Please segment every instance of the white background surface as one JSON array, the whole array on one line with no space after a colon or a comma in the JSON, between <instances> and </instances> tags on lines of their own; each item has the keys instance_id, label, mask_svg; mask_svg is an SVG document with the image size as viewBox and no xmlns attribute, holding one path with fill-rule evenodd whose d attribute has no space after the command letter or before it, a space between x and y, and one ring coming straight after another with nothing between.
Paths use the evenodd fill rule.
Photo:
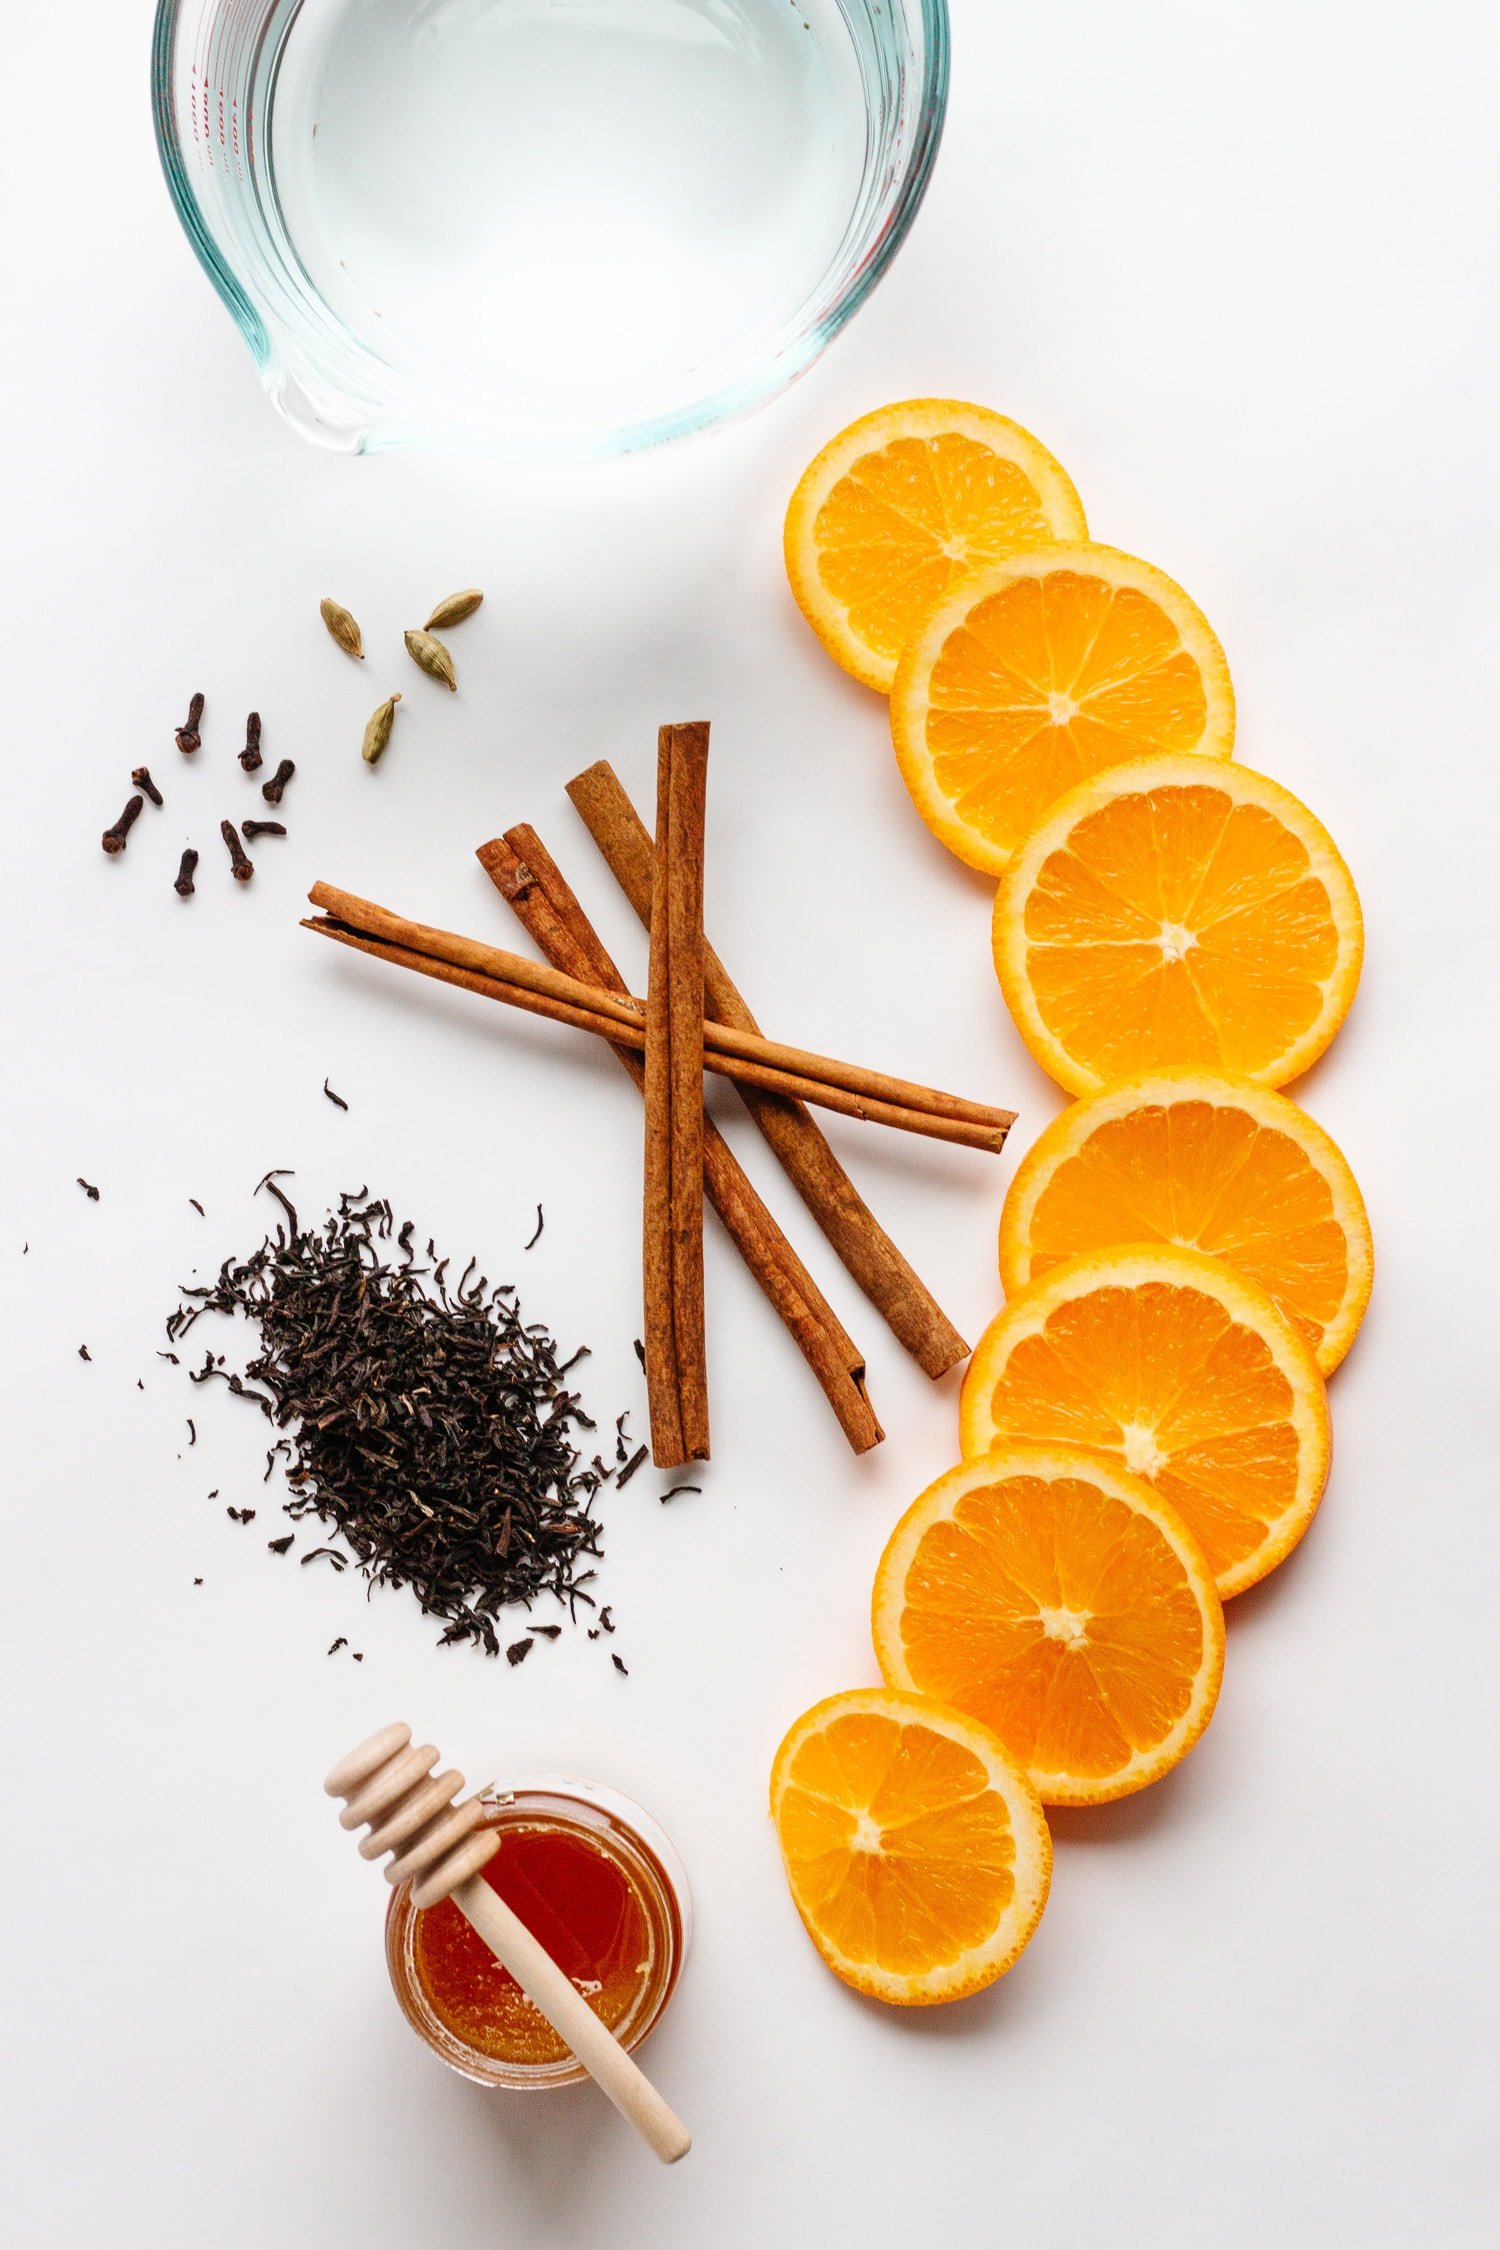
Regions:
<instances>
[{"instance_id":1,"label":"white background surface","mask_svg":"<svg viewBox=\"0 0 1500 2250\"><path fill-rule=\"evenodd\" d=\"M930 200L892 277L819 370L758 420L692 448L578 473L318 455L277 423L168 209L148 131L146 6L78 6L11 10L4 171L10 360L4 458L7 1414L3 1615L7 1879L1 2236L20 2246L381 2246L428 2240L689 2250L953 2240L1466 2248L1494 2240L1495 1069L1496 15L1487 5L957 0L952 117ZM793 611L778 563L781 508L804 459L855 411L920 390L984 398L1033 426L1074 472L1095 530L1180 576L1220 629L1241 697L1240 754L1304 794L1347 852L1368 909L1369 959L1353 1019L1301 1095L1347 1149L1374 1213L1380 1273L1367 1329L1335 1383L1336 1467L1304 1550L1234 1612L1220 1715L1179 1776L1120 1808L1060 1818L1053 1901L1026 1960L985 1998L945 2013L886 2014L828 1977L795 1922L763 1804L782 1729L816 1696L874 1678L865 1613L872 1566L898 1510L955 1455L953 1386L931 1389L884 1334L740 1124L730 1131L862 1343L889 1443L859 1464L722 1239L709 1247L716 1456L703 1497L660 1508L647 1474L609 1507L607 1576L629 1680L579 1636L513 1672L446 1650L409 1601L267 1556L257 1421L153 1358L177 1281L259 1238L247 1192L268 1164L295 1165L304 1207L367 1179L448 1246L522 1282L528 1312L594 1349L584 1387L601 1424L643 1405L636 1367L638 1112L609 1058L317 948L296 929L299 895L317 875L506 943L506 918L468 855L511 820L533 818L637 970L639 937L561 795L564 778L601 753L645 791L660 718L712 715L709 926L765 1021L783 1035L1018 1105L1018 1151L1059 1104L1004 1020L987 962L987 889L932 844L902 795L876 703L829 666ZM319 1777L348 1742L400 1711L470 1771L591 1770L644 1798L681 1843L700 1917L690 1971L649 2059L697 2133L688 2163L659 2175L591 2092L509 2103L449 2078L403 2028L382 1978L379 1882L338 1832ZM859 1182L971 1336L994 1309L993 1228L1010 1168L834 1126ZM248 705L300 770L248 894L229 884L214 829L252 799L232 757ZM489 603L453 640L463 691L452 701L413 674L398 635L442 590L471 582ZM96 846L145 756L169 793L114 864ZM392 686L408 696L378 775L357 760L367 709ZM316 621L330 590L363 618L371 660L345 664ZM193 686L209 694L205 750L189 770L170 735ZM169 886L187 836L205 853L191 908Z\"/></svg>"}]
</instances>

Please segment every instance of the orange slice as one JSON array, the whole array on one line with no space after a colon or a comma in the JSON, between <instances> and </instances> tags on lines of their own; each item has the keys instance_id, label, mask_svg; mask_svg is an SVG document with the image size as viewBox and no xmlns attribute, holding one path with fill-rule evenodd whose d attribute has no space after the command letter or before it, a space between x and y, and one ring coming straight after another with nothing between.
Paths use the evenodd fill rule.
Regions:
<instances>
[{"instance_id":1,"label":"orange slice","mask_svg":"<svg viewBox=\"0 0 1500 2250\"><path fill-rule=\"evenodd\" d=\"M777 1752L771 1780L771 1806L793 1899L816 1948L837 1976L864 1993L898 2005L924 2005L960 1998L993 1982L1013 1964L1033 1934L1045 1904L1051 1872L1051 1841L1036 1792L990 1731L959 1712L914 1695L876 1688L837 1695L817 1704L794 1724Z\"/></svg>"},{"instance_id":2,"label":"orange slice","mask_svg":"<svg viewBox=\"0 0 1500 2250\"><path fill-rule=\"evenodd\" d=\"M1203 1250L1257 1281L1308 1342L1325 1377L1340 1362L1359 1328L1370 1294L1374 1262L1370 1228L1360 1191L1344 1156L1326 1132L1285 1096L1244 1079L1184 1066L1133 1077L1067 1109L1046 1128L1021 1164L1007 1195L1000 1223L999 1264L1006 1295L1012 1297L1067 1256L1113 1244L1162 1241Z\"/></svg>"},{"instance_id":3,"label":"orange slice","mask_svg":"<svg viewBox=\"0 0 1500 2250\"><path fill-rule=\"evenodd\" d=\"M1234 745L1234 698L1224 654L1205 618L1181 588L1155 567L1108 546L1044 545L961 581L923 616L901 654L891 698L892 735L901 772L923 821L956 856L983 872L1000 874L1018 842L1060 794L1101 769L1159 750L1227 759Z\"/></svg>"},{"instance_id":4,"label":"orange slice","mask_svg":"<svg viewBox=\"0 0 1500 2250\"><path fill-rule=\"evenodd\" d=\"M1176 1765L1204 1732L1217 1700L1224 1660L1224 1615L1205 1557L1180 1517L1145 1482L1082 1452L1006 1445L945 1475L915 1502L895 1530L879 1565L873 1599L873 1635L882 1672L890 1685L940 1698L988 1725L1029 1776L1045 1804L1080 1805L1109 1801L1141 1789Z\"/></svg>"},{"instance_id":5,"label":"orange slice","mask_svg":"<svg viewBox=\"0 0 1500 2250\"><path fill-rule=\"evenodd\" d=\"M994 907L993 952L1001 988L1022 1037L1041 1066L1072 1093L1092 1093L1125 1076L1164 1065L1199 1064L1278 1087L1308 1069L1332 1039L1353 1001L1363 953L1363 922L1352 878L1325 829L1289 791L1236 763L1208 767L1191 756L1158 756L1112 767L1071 790L1047 811L1018 847L1001 882Z\"/></svg>"},{"instance_id":6,"label":"orange slice","mask_svg":"<svg viewBox=\"0 0 1500 2250\"><path fill-rule=\"evenodd\" d=\"M791 498L785 523L784 554L793 593L805 617L836 662L865 684L889 694L902 647L923 614L944 596L956 579L1005 555L1046 542L1086 538L1084 513L1070 479L1044 446L1019 425L984 408L956 401L924 399L894 403L856 421L836 436L809 465Z\"/></svg>"},{"instance_id":7,"label":"orange slice","mask_svg":"<svg viewBox=\"0 0 1500 2250\"><path fill-rule=\"evenodd\" d=\"M970 1460L1016 1440L1067 1446L1146 1478L1181 1516L1208 1558L1221 1599L1243 1591L1284 1559L1306 1530L1323 1491L1329 1462L1330 1428L1324 1386L1309 1346L1258 1285L1202 1252L1159 1243L1086 1252L1054 1267L1004 1307L977 1346L962 1388L960 1414L962 1451Z\"/></svg>"}]
</instances>

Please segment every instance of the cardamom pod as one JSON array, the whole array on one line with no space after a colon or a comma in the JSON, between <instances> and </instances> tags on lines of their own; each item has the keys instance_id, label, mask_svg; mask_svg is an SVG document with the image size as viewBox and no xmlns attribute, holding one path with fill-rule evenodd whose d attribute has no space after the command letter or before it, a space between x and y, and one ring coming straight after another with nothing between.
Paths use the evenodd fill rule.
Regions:
<instances>
[{"instance_id":1,"label":"cardamom pod","mask_svg":"<svg viewBox=\"0 0 1500 2250\"><path fill-rule=\"evenodd\" d=\"M408 629L404 636L406 648L420 668L455 692L457 684L452 658L445 646L426 630Z\"/></svg>"},{"instance_id":2,"label":"cardamom pod","mask_svg":"<svg viewBox=\"0 0 1500 2250\"><path fill-rule=\"evenodd\" d=\"M331 637L349 655L362 659L364 654L360 627L351 612L330 598L324 598L320 603L320 614Z\"/></svg>"},{"instance_id":3,"label":"cardamom pod","mask_svg":"<svg viewBox=\"0 0 1500 2250\"><path fill-rule=\"evenodd\" d=\"M464 621L475 613L485 597L480 589L470 589L447 596L438 603L426 621L425 629L430 632L446 629Z\"/></svg>"},{"instance_id":4,"label":"cardamom pod","mask_svg":"<svg viewBox=\"0 0 1500 2250\"><path fill-rule=\"evenodd\" d=\"M387 699L371 716L364 733L362 751L363 761L372 766L378 762L390 742L393 726L395 706L403 698L399 692Z\"/></svg>"}]
</instances>

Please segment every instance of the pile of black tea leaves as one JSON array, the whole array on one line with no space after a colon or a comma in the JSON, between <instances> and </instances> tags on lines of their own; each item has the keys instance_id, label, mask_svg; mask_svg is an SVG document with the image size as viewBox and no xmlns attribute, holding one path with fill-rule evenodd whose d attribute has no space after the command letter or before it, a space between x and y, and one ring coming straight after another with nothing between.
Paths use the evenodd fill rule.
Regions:
<instances>
[{"instance_id":1,"label":"pile of black tea leaves","mask_svg":"<svg viewBox=\"0 0 1500 2250\"><path fill-rule=\"evenodd\" d=\"M430 1239L422 1259L410 1220L397 1229L389 1202L347 1193L319 1227L304 1229L273 1173L260 1184L281 1203L286 1218L249 1258L226 1260L213 1284L185 1289L166 1327L175 1345L208 1313L247 1315L260 1340L241 1377L210 1349L192 1381L223 1380L234 1394L252 1400L282 1433L293 1519L311 1515L337 1530L370 1583L410 1587L424 1612L445 1622L441 1643L473 1642L493 1657L502 1651L498 1612L551 1593L575 1619L602 1548L594 1500L615 1470L583 1458L574 1434L595 1429L565 1378L587 1350L559 1365L557 1345L544 1326L524 1322L512 1285L490 1286L472 1258L455 1283Z\"/></svg>"}]
</instances>

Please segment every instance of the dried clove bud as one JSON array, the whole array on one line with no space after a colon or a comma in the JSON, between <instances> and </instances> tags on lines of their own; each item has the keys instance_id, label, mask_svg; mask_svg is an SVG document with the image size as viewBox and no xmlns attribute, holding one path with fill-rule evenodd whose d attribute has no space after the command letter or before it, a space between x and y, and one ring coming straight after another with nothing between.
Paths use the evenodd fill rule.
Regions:
<instances>
[{"instance_id":1,"label":"dried clove bud","mask_svg":"<svg viewBox=\"0 0 1500 2250\"><path fill-rule=\"evenodd\" d=\"M464 621L475 613L484 600L483 592L478 589L469 589L446 597L436 606L426 621L425 630L432 632L447 629Z\"/></svg>"},{"instance_id":2,"label":"dried clove bud","mask_svg":"<svg viewBox=\"0 0 1500 2250\"><path fill-rule=\"evenodd\" d=\"M103 851L110 856L117 855L125 850L130 829L143 808L144 798L139 793L130 797L116 823L103 832L101 840Z\"/></svg>"},{"instance_id":3,"label":"dried clove bud","mask_svg":"<svg viewBox=\"0 0 1500 2250\"><path fill-rule=\"evenodd\" d=\"M197 692L192 695L185 724L176 731L176 745L183 754L194 754L201 746L201 734L199 730L205 706L205 698L202 692Z\"/></svg>"},{"instance_id":4,"label":"dried clove bud","mask_svg":"<svg viewBox=\"0 0 1500 2250\"><path fill-rule=\"evenodd\" d=\"M356 620L348 610L330 598L324 598L320 603L320 614L330 635L341 649L353 657L362 659L364 655L361 630Z\"/></svg>"},{"instance_id":5,"label":"dried clove bud","mask_svg":"<svg viewBox=\"0 0 1500 2250\"><path fill-rule=\"evenodd\" d=\"M296 770L294 762L290 760L283 760L272 777L262 784L261 794L268 804L279 805L286 787Z\"/></svg>"},{"instance_id":6,"label":"dried clove bud","mask_svg":"<svg viewBox=\"0 0 1500 2250\"><path fill-rule=\"evenodd\" d=\"M265 836L285 838L287 830L283 823L276 821L246 819L241 824L241 833L246 840L253 840Z\"/></svg>"},{"instance_id":7,"label":"dried clove bud","mask_svg":"<svg viewBox=\"0 0 1500 2250\"><path fill-rule=\"evenodd\" d=\"M177 876L174 882L174 889L179 896L185 898L192 896L195 888L194 879L194 872L198 863L199 853L190 847L183 851Z\"/></svg>"},{"instance_id":8,"label":"dried clove bud","mask_svg":"<svg viewBox=\"0 0 1500 2250\"><path fill-rule=\"evenodd\" d=\"M408 629L404 636L406 648L413 659L427 674L445 684L451 692L456 692L456 677L451 656L443 644L426 630Z\"/></svg>"},{"instance_id":9,"label":"dried clove bud","mask_svg":"<svg viewBox=\"0 0 1500 2250\"><path fill-rule=\"evenodd\" d=\"M163 806L164 800L147 767L142 766L132 770L131 780L136 789L141 790L158 809Z\"/></svg>"},{"instance_id":10,"label":"dried clove bud","mask_svg":"<svg viewBox=\"0 0 1500 2250\"><path fill-rule=\"evenodd\" d=\"M262 763L261 738L261 717L257 711L252 711L247 715L245 747L239 755L239 762L246 773L251 773L259 769Z\"/></svg>"},{"instance_id":11,"label":"dried clove bud","mask_svg":"<svg viewBox=\"0 0 1500 2250\"><path fill-rule=\"evenodd\" d=\"M396 704L403 698L397 692L380 705L368 721L363 737L362 754L363 761L372 766L377 763L390 742Z\"/></svg>"},{"instance_id":12,"label":"dried clove bud","mask_svg":"<svg viewBox=\"0 0 1500 2250\"><path fill-rule=\"evenodd\" d=\"M244 852L239 835L233 823L226 819L221 822L221 834L228 850L234 880L244 883L250 881L254 873L253 864Z\"/></svg>"}]
</instances>

